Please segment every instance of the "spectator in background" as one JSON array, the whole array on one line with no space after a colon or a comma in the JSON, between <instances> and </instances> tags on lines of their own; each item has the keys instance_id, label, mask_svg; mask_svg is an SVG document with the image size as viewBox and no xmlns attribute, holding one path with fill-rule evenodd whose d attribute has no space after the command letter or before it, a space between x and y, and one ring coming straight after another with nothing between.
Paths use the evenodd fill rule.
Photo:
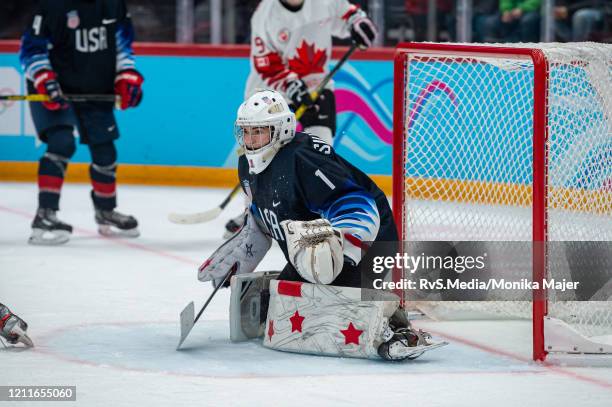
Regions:
<instances>
[{"instance_id":1,"label":"spectator in background","mask_svg":"<svg viewBox=\"0 0 612 407\"><path fill-rule=\"evenodd\" d=\"M496 42L500 40L495 35L499 22L499 0L474 0L473 5L473 16L472 21L473 35L472 42Z\"/></svg>"},{"instance_id":2,"label":"spectator in background","mask_svg":"<svg viewBox=\"0 0 612 407\"><path fill-rule=\"evenodd\" d=\"M428 0L406 0L405 3L407 11L413 22L414 36L414 41L423 41L428 40L427 35ZM449 29L452 25L452 16L454 1L452 0L436 0L436 21L437 25L436 38L432 40L439 40L440 34L442 30L449 32Z\"/></svg>"},{"instance_id":3,"label":"spectator in background","mask_svg":"<svg viewBox=\"0 0 612 407\"><path fill-rule=\"evenodd\" d=\"M606 4L605 0L558 0L554 9L556 24L556 35L560 41L600 41L604 38L598 38L597 34L605 32L605 11ZM612 6L608 4L609 11L612 13Z\"/></svg>"},{"instance_id":4,"label":"spectator in background","mask_svg":"<svg viewBox=\"0 0 612 407\"><path fill-rule=\"evenodd\" d=\"M259 0L238 0L235 2L236 6L236 37L235 42L241 44L246 44L250 43L250 20L252 15L259 4Z\"/></svg>"},{"instance_id":5,"label":"spectator in background","mask_svg":"<svg viewBox=\"0 0 612 407\"><path fill-rule=\"evenodd\" d=\"M174 1L144 0L129 0L127 5L133 22L134 27L140 41L155 42L174 42L176 39L176 5Z\"/></svg>"},{"instance_id":6,"label":"spectator in background","mask_svg":"<svg viewBox=\"0 0 612 407\"><path fill-rule=\"evenodd\" d=\"M2 0L0 3L0 39L19 39L23 32L23 26L28 22L33 9L36 4L37 0L16 0L12 1Z\"/></svg>"},{"instance_id":7,"label":"spectator in background","mask_svg":"<svg viewBox=\"0 0 612 407\"><path fill-rule=\"evenodd\" d=\"M500 42L498 30L499 25L499 0L472 0L472 35L471 42L483 43ZM451 41L455 41L459 40L456 33L457 17L455 12L453 12L450 20L448 26ZM455 11L458 0L454 0L454 4Z\"/></svg>"},{"instance_id":8,"label":"spectator in background","mask_svg":"<svg viewBox=\"0 0 612 407\"><path fill-rule=\"evenodd\" d=\"M540 14L541 0L500 0L500 19L501 23L500 30L500 34L502 42L538 42L540 34Z\"/></svg>"}]
</instances>

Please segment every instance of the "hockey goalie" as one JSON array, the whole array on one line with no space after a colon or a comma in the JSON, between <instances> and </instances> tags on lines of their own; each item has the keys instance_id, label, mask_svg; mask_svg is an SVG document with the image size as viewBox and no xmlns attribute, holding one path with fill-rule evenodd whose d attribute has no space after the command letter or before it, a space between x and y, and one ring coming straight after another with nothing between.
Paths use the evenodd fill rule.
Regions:
<instances>
[{"instance_id":1,"label":"hockey goalie","mask_svg":"<svg viewBox=\"0 0 612 407\"><path fill-rule=\"evenodd\" d=\"M235 137L246 153L240 158L238 171L241 185L249 201L242 228L211 255L199 269L198 279L219 284L232 268L237 272L231 281L230 334L233 341L262 337L264 346L281 351L348 357L377 358L392 360L414 359L426 351L446 344L433 342L430 335L412 328L399 305L399 297L387 292L385 301L362 301L361 276L358 268L366 242L381 241L397 241L397 231L387 199L371 179L334 152L333 148L321 139L306 133L296 132L295 116L280 92L263 90L253 94L239 107L235 127ZM281 272L253 272L271 246L273 238L284 253L287 263Z\"/></svg>"}]
</instances>

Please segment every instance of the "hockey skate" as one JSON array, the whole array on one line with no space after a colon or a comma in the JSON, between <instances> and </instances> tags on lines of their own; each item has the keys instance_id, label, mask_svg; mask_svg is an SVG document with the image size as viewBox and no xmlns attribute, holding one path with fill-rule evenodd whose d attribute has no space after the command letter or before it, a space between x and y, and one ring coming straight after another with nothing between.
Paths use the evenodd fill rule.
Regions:
<instances>
[{"instance_id":1,"label":"hockey skate","mask_svg":"<svg viewBox=\"0 0 612 407\"><path fill-rule=\"evenodd\" d=\"M384 329L383 337L386 341L379 346L378 353L383 359L395 361L408 360L412 360L417 358L426 352L449 344L446 342L433 342L430 334L421 330L415 330L409 326L407 327L395 328L388 326Z\"/></svg>"},{"instance_id":2,"label":"hockey skate","mask_svg":"<svg viewBox=\"0 0 612 407\"><path fill-rule=\"evenodd\" d=\"M116 236L121 237L138 237L140 233L139 233L137 220L132 216L123 214L114 210L107 210L95 209L95 220L98 225L98 231L102 236L112 237Z\"/></svg>"},{"instance_id":3,"label":"hockey skate","mask_svg":"<svg viewBox=\"0 0 612 407\"><path fill-rule=\"evenodd\" d=\"M48 208L39 208L32 223L32 233L28 242L33 245L56 245L63 244L69 241L73 229L72 226L59 220L56 215L56 211Z\"/></svg>"},{"instance_id":4,"label":"hockey skate","mask_svg":"<svg viewBox=\"0 0 612 407\"><path fill-rule=\"evenodd\" d=\"M26 333L28 327L27 323L17 316L11 313L11 312L7 307L0 303L0 337L4 338L9 343L14 345L21 343L28 347L32 347L34 346L32 341Z\"/></svg>"}]
</instances>

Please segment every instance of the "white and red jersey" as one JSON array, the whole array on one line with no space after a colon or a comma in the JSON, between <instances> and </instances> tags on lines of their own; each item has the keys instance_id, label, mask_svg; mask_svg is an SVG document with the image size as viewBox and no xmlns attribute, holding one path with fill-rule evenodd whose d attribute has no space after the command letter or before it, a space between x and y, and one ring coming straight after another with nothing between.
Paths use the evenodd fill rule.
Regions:
<instances>
[{"instance_id":1,"label":"white and red jersey","mask_svg":"<svg viewBox=\"0 0 612 407\"><path fill-rule=\"evenodd\" d=\"M245 97L249 96L258 88L271 88L284 92L287 79L296 76L304 81L310 91L314 90L329 71L328 64L331 57L332 37L346 38L350 35L349 18L361 9L345 0L305 0L300 10L296 11L289 10L278 0L262 0L251 19L252 38L251 43L251 70L245 90ZM326 87L333 89L332 81Z\"/></svg>"}]
</instances>

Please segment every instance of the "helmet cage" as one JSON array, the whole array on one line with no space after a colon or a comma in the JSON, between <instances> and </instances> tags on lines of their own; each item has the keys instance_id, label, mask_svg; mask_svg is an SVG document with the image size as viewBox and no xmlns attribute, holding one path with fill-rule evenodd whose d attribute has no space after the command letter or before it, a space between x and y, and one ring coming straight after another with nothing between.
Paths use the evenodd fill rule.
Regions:
<instances>
[{"instance_id":1,"label":"helmet cage","mask_svg":"<svg viewBox=\"0 0 612 407\"><path fill-rule=\"evenodd\" d=\"M237 120L234 126L234 135L239 145L244 149L247 154L256 154L262 152L275 145L280 141L280 131L282 122L278 120L263 123L261 122ZM246 139L250 139L250 146L245 141L245 129L249 127L250 137L248 135ZM269 140L265 141L260 141L260 138L264 137L268 137L269 134ZM268 133L262 130L268 128Z\"/></svg>"}]
</instances>

